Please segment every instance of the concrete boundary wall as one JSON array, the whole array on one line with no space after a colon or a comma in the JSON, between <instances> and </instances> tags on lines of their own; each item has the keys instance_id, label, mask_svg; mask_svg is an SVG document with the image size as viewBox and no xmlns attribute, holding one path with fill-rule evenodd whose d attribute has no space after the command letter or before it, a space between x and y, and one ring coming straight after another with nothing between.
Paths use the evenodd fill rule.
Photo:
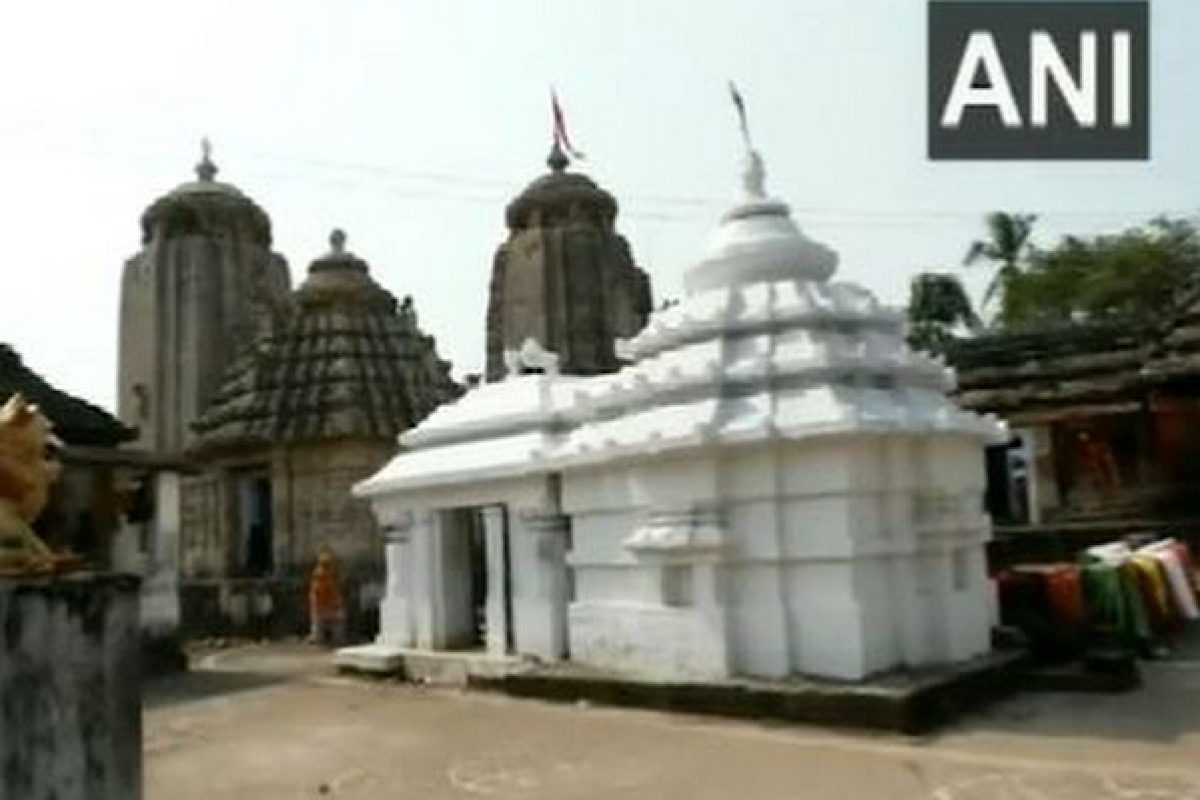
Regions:
<instances>
[{"instance_id":1,"label":"concrete boundary wall","mask_svg":"<svg viewBox=\"0 0 1200 800\"><path fill-rule=\"evenodd\" d=\"M86 574L61 578L0 578L0 800L136 800L141 797L142 777L140 671L139 580L131 576Z\"/></svg>"}]
</instances>

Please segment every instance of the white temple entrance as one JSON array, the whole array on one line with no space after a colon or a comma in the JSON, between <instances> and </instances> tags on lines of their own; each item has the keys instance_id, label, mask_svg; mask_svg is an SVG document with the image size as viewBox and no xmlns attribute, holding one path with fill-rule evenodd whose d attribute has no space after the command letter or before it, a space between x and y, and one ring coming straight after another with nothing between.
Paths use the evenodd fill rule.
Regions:
<instances>
[{"instance_id":1,"label":"white temple entrance","mask_svg":"<svg viewBox=\"0 0 1200 800\"><path fill-rule=\"evenodd\" d=\"M380 610L380 634L374 644L344 649L339 657L348 665L365 669L391 667L418 656L425 660L434 652L455 660L472 653L488 662L512 664L517 659L553 662L568 656L569 549L569 519L558 511L557 482L538 475L520 481L483 483L463 492L434 491L409 496L406 503L377 508L384 533L388 579Z\"/></svg>"},{"instance_id":2,"label":"white temple entrance","mask_svg":"<svg viewBox=\"0 0 1200 800\"><path fill-rule=\"evenodd\" d=\"M440 579L442 645L444 649L482 649L493 655L508 655L516 652L514 616L511 543L506 507L495 504L490 506L457 508L436 512L441 519L440 554Z\"/></svg>"}]
</instances>

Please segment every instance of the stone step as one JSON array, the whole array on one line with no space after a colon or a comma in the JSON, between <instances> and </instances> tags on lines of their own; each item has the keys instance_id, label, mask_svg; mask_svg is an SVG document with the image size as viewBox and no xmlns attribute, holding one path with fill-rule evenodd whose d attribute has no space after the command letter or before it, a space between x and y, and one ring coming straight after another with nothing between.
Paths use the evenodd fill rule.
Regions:
<instances>
[{"instance_id":1,"label":"stone step","mask_svg":"<svg viewBox=\"0 0 1200 800\"><path fill-rule=\"evenodd\" d=\"M527 659L511 656L498 656L478 651L434 651L395 647L379 644L370 644L339 649L333 656L337 669L342 673L389 678L430 685L467 686L473 678L496 678L528 671L534 667L534 663Z\"/></svg>"}]
</instances>

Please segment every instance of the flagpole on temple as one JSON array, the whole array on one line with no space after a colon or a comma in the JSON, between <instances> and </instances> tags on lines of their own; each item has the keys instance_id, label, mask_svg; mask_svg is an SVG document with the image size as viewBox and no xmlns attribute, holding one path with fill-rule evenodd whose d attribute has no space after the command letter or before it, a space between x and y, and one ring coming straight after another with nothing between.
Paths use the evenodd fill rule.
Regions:
<instances>
[{"instance_id":1,"label":"flagpole on temple","mask_svg":"<svg viewBox=\"0 0 1200 800\"><path fill-rule=\"evenodd\" d=\"M568 157L577 161L585 159L584 154L573 146L568 133L564 113L558 99L556 91L551 86L550 95L551 105L553 145L549 162L552 169L556 171L562 171L569 163Z\"/></svg>"},{"instance_id":2,"label":"flagpole on temple","mask_svg":"<svg viewBox=\"0 0 1200 800\"><path fill-rule=\"evenodd\" d=\"M743 192L746 197L754 199L766 199L765 178L765 168L761 157L753 145L749 130L744 100L733 81L729 81L729 88L732 101L737 113L740 131L746 152L746 163L743 174Z\"/></svg>"},{"instance_id":3,"label":"flagpole on temple","mask_svg":"<svg viewBox=\"0 0 1200 800\"><path fill-rule=\"evenodd\" d=\"M747 151L753 151L754 149L748 126L747 116L743 97L732 80L728 82L730 94L738 116L739 128Z\"/></svg>"}]
</instances>

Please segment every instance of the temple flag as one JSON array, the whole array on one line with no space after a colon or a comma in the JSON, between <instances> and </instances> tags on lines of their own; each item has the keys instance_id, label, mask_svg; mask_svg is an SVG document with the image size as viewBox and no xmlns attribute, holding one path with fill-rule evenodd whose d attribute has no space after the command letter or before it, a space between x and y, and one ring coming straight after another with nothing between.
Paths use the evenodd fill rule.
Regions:
<instances>
[{"instance_id":1,"label":"temple flag","mask_svg":"<svg viewBox=\"0 0 1200 800\"><path fill-rule=\"evenodd\" d=\"M576 149L571 142L567 130L564 115L556 94L552 88L551 98L553 121L553 132L555 141L565 150L568 155L577 160L584 160L584 154Z\"/></svg>"},{"instance_id":2,"label":"temple flag","mask_svg":"<svg viewBox=\"0 0 1200 800\"><path fill-rule=\"evenodd\" d=\"M734 83L730 80L729 87L732 100L738 115L740 129L744 140L749 147L750 138L744 101L742 96Z\"/></svg>"}]
</instances>

